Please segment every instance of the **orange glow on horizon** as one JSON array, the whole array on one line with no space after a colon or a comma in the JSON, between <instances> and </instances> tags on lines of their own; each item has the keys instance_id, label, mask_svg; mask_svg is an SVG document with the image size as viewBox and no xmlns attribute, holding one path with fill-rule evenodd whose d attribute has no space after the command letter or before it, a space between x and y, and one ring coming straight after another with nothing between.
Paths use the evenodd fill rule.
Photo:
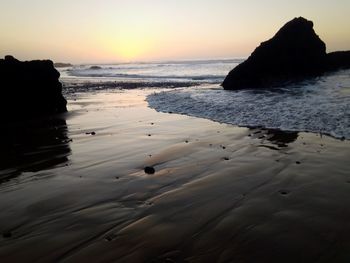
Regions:
<instances>
[{"instance_id":1,"label":"orange glow on horizon","mask_svg":"<svg viewBox=\"0 0 350 263\"><path fill-rule=\"evenodd\" d=\"M0 21L1 38L0 45L0 57L10 54L22 60L35 59L51 59L57 62L82 63L105 63L123 61L167 60L186 59L198 59L246 57L262 42L270 38L287 22L297 16L302 16L314 22L316 32L327 45L327 51L344 50L350 49L350 38L348 27L350 20L348 13L350 6L350 0L337 0L336 3L328 0L295 0L291 2L276 0L253 0L249 1L239 0L181 0L175 1L153 0L74 0L55 0L51 1L37 0L30 1L20 0L0 1L1 16Z\"/></svg>"},{"instance_id":2,"label":"orange glow on horizon","mask_svg":"<svg viewBox=\"0 0 350 263\"><path fill-rule=\"evenodd\" d=\"M106 48L107 53L109 53L111 57L115 57L119 60L124 60L128 61L137 59L146 56L149 52L151 48L151 44L147 41L141 40L134 37L124 37L120 39L113 41L107 41Z\"/></svg>"}]
</instances>

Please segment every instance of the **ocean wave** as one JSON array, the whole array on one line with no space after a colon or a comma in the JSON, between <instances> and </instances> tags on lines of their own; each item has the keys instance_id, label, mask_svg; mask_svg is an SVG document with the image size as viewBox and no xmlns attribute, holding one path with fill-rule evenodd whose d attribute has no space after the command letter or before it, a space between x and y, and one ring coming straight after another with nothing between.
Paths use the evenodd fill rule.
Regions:
<instances>
[{"instance_id":1,"label":"ocean wave","mask_svg":"<svg viewBox=\"0 0 350 263\"><path fill-rule=\"evenodd\" d=\"M215 60L181 61L150 62L146 63L127 63L104 65L97 64L85 65L77 65L62 72L63 76L82 78L108 78L118 80L132 80L155 81L199 81L205 83L219 83L223 81L228 72L242 61L241 59L233 59L229 60Z\"/></svg>"},{"instance_id":2,"label":"ocean wave","mask_svg":"<svg viewBox=\"0 0 350 263\"><path fill-rule=\"evenodd\" d=\"M266 128L275 128L290 131L306 131L327 134L337 138L350 139L350 71L342 71L315 80L269 90L258 90L226 91L216 85L212 85L201 88L190 88L172 91L166 91L150 95L147 99L150 107L163 112L171 112L210 119L215 121L242 126L260 126Z\"/></svg>"},{"instance_id":3,"label":"ocean wave","mask_svg":"<svg viewBox=\"0 0 350 263\"><path fill-rule=\"evenodd\" d=\"M225 75L197 75L193 76L179 75L153 75L131 74L120 73L108 72L98 72L98 69L92 69L90 70L71 70L69 71L69 75L79 77L96 77L101 78L106 77L110 78L135 79L142 80L147 79L149 79L158 80L156 79L165 80L167 79L172 80L176 79L181 80L194 80L222 82L225 77Z\"/></svg>"}]
</instances>

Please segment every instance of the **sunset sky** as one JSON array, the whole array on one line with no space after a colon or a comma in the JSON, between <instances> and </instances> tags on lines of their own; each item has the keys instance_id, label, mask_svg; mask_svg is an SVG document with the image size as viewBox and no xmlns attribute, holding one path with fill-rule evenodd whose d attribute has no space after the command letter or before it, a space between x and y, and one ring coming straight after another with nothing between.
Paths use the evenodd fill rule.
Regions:
<instances>
[{"instance_id":1,"label":"sunset sky","mask_svg":"<svg viewBox=\"0 0 350 263\"><path fill-rule=\"evenodd\" d=\"M344 0L212 0L20 0L0 0L0 57L10 53L21 60L50 58L55 61L76 63L99 62L103 63L123 61L226 58L243 57L248 56L259 43L272 37L281 26L294 17L301 16L314 21L316 31L326 43L328 51L350 49L350 0Z\"/></svg>"}]
</instances>

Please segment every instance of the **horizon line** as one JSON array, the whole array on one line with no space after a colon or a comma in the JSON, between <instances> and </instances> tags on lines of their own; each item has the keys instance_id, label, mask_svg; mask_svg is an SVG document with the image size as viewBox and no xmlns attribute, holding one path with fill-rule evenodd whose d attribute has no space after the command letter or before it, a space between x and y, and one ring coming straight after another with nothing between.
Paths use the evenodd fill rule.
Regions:
<instances>
[{"instance_id":1,"label":"horizon line","mask_svg":"<svg viewBox=\"0 0 350 263\"><path fill-rule=\"evenodd\" d=\"M171 59L167 59L139 60L123 61L103 62L77 62L79 63L60 61L55 61L51 59L54 63L59 63L75 65L90 65L94 64L103 65L124 64L138 64L136 63L143 64L141 63L147 64L158 63L187 62L195 62L216 61L224 61L239 60L243 60L248 58L250 56L239 56L235 57L215 58L192 58L194 59L188 58Z\"/></svg>"}]
</instances>

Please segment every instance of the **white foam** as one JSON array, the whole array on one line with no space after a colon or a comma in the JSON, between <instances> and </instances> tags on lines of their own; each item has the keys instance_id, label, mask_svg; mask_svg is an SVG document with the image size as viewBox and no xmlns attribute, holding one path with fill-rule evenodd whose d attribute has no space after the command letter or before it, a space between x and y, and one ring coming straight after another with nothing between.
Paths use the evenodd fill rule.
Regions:
<instances>
[{"instance_id":1,"label":"white foam","mask_svg":"<svg viewBox=\"0 0 350 263\"><path fill-rule=\"evenodd\" d=\"M226 91L216 85L212 85L199 88L188 88L180 90L167 91L153 94L148 97L149 106L159 111L177 113L210 119L216 121L242 126L261 126L267 128L276 128L293 131L306 131L327 134L339 138L350 139L350 69L325 76L318 79L284 87L279 89L258 91L254 90L234 91Z\"/></svg>"},{"instance_id":2,"label":"white foam","mask_svg":"<svg viewBox=\"0 0 350 263\"><path fill-rule=\"evenodd\" d=\"M102 80L106 78L115 81L119 80L124 81L134 80L151 82L172 81L182 81L208 83L221 83L229 71L234 67L240 63L243 59L232 59L228 60L209 60L187 61L160 62L138 63L110 64L112 65L78 65L71 68L62 70L63 76L76 77L96 78Z\"/></svg>"}]
</instances>

